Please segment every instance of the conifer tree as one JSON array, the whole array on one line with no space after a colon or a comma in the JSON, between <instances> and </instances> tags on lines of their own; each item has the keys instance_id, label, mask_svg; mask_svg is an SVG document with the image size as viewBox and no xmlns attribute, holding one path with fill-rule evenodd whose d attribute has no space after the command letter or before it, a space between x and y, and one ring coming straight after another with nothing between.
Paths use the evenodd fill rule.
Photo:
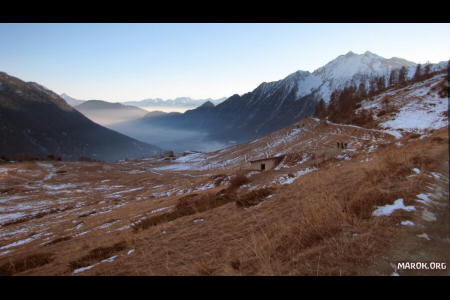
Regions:
<instances>
[{"instance_id":1,"label":"conifer tree","mask_svg":"<svg viewBox=\"0 0 450 300\"><path fill-rule=\"evenodd\" d=\"M379 92L384 90L385 88L385 81L384 77L380 76L382 77L377 77L376 79L377 87L377 91Z\"/></svg>"},{"instance_id":2,"label":"conifer tree","mask_svg":"<svg viewBox=\"0 0 450 300\"><path fill-rule=\"evenodd\" d=\"M375 95L375 94L377 90L377 78L375 77L371 79L370 84L369 96L371 96Z\"/></svg>"},{"instance_id":3,"label":"conifer tree","mask_svg":"<svg viewBox=\"0 0 450 300\"><path fill-rule=\"evenodd\" d=\"M425 79L430 77L431 73L431 64L426 64L424 68L423 77L424 79L425 77Z\"/></svg>"},{"instance_id":4,"label":"conifer tree","mask_svg":"<svg viewBox=\"0 0 450 300\"><path fill-rule=\"evenodd\" d=\"M315 111L314 115L319 118L321 118L325 116L326 114L326 106L324 101L322 98L316 103L315 107Z\"/></svg>"},{"instance_id":5,"label":"conifer tree","mask_svg":"<svg viewBox=\"0 0 450 300\"><path fill-rule=\"evenodd\" d=\"M362 81L359 85L357 95L360 99L363 99L367 97L367 93L365 85L364 81L363 83Z\"/></svg>"},{"instance_id":6,"label":"conifer tree","mask_svg":"<svg viewBox=\"0 0 450 300\"><path fill-rule=\"evenodd\" d=\"M398 77L398 82L400 85L404 85L406 82L406 80L407 70L405 66L404 66L400 69Z\"/></svg>"},{"instance_id":7,"label":"conifer tree","mask_svg":"<svg viewBox=\"0 0 450 300\"><path fill-rule=\"evenodd\" d=\"M421 80L422 78L422 73L421 64L418 64L416 68L415 74L414 75L413 80L417 82Z\"/></svg>"},{"instance_id":8,"label":"conifer tree","mask_svg":"<svg viewBox=\"0 0 450 300\"><path fill-rule=\"evenodd\" d=\"M396 85L397 83L397 75L398 71L394 69L392 69L390 74L389 81L389 87L392 87Z\"/></svg>"}]
</instances>

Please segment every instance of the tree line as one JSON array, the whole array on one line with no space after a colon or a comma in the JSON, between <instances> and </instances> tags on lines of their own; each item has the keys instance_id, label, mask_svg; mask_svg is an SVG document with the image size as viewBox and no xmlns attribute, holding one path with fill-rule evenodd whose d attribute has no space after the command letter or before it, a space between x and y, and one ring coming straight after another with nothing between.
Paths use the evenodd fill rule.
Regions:
<instances>
[{"instance_id":1,"label":"tree line","mask_svg":"<svg viewBox=\"0 0 450 300\"><path fill-rule=\"evenodd\" d=\"M400 88L412 83L421 81L430 78L438 72L431 72L431 64L422 65L418 63L414 75L408 80L408 69L405 67L391 70L388 78L381 76L372 77L369 81L369 85L367 88L365 83L367 80L363 77L358 87L354 86L348 86L341 90L333 91L330 97L330 101L328 107L322 98L316 103L314 116L320 118L328 117L330 121L334 122L355 123L366 122L371 118L366 111L358 116L353 115L354 110L360 107L360 102L364 99L372 97L391 88Z\"/></svg>"}]
</instances>

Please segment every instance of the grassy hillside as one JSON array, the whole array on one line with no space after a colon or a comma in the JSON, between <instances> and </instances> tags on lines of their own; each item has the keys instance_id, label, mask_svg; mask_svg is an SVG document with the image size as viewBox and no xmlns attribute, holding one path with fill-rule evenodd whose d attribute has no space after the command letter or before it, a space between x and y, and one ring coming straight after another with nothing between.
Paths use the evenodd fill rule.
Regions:
<instances>
[{"instance_id":1,"label":"grassy hillside","mask_svg":"<svg viewBox=\"0 0 450 300\"><path fill-rule=\"evenodd\" d=\"M167 156L116 163L86 162L28 162L0 164L0 237L0 274L7 275L393 275L449 275L448 270L411 272L395 269L395 263L407 259L422 261L449 261L447 238L448 228L448 126L444 105L448 100L438 87L446 77L442 75L393 90L361 102L360 108L375 116L367 127L308 118L252 142L209 153L187 153L178 157ZM287 155L275 169L262 172L249 170L250 160L283 154ZM404 122L410 112L427 116L424 122ZM392 109L380 114L388 92ZM345 149L338 149L337 142L347 144Z\"/></svg>"}]
</instances>

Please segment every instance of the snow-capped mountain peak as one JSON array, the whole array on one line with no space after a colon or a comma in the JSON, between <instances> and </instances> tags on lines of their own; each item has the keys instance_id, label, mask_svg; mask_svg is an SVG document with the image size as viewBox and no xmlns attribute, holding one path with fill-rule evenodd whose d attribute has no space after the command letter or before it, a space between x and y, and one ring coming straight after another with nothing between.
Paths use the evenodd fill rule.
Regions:
<instances>
[{"instance_id":1,"label":"snow-capped mountain peak","mask_svg":"<svg viewBox=\"0 0 450 300\"><path fill-rule=\"evenodd\" d=\"M272 82L264 82L254 90L256 95L263 95L269 97L278 91L282 90L282 95L287 95L295 89L297 100L314 92L317 97L323 98L327 103L331 94L334 90L338 90L350 85L358 86L362 82L369 88L369 80L374 77L382 76L388 79L391 70L406 67L408 70L408 76L412 76L415 70L416 64L407 60L395 57L388 59L378 55L369 51L359 54L349 51L348 53L339 56L322 67L318 68L312 73L300 70L293 73L281 80Z\"/></svg>"},{"instance_id":2,"label":"snow-capped mountain peak","mask_svg":"<svg viewBox=\"0 0 450 300\"><path fill-rule=\"evenodd\" d=\"M333 90L342 89L346 86L351 85L358 85L363 81L368 87L368 78L376 76L383 76L387 79L392 69L399 69L404 66L408 68L411 74L416 65L415 63L402 59L394 57L389 59L380 56L369 51L359 54L350 51L344 55L341 55L324 66L317 69L303 82L299 82L297 94L300 98L316 90L316 94L327 102Z\"/></svg>"},{"instance_id":3,"label":"snow-capped mountain peak","mask_svg":"<svg viewBox=\"0 0 450 300\"><path fill-rule=\"evenodd\" d=\"M345 79L350 79L357 74L373 74L382 75L388 72L392 69L397 68L415 66L415 63L396 58L387 59L368 51L363 54L356 54L350 51L347 54L339 56L324 66L314 71L313 74L320 76L324 80L328 80L332 79L336 80Z\"/></svg>"}]
</instances>

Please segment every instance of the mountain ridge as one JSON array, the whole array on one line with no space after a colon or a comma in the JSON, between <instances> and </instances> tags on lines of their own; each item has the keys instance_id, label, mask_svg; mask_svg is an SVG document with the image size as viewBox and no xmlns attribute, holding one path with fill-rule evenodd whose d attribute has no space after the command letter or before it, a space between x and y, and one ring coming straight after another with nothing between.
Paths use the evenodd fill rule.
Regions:
<instances>
[{"instance_id":1,"label":"mountain ridge","mask_svg":"<svg viewBox=\"0 0 450 300\"><path fill-rule=\"evenodd\" d=\"M71 106L57 94L39 84L32 82L25 82L6 73L0 72L0 154L13 159L21 155L36 156L44 157L51 154L60 156L65 160L76 160L82 157L88 157L96 159L111 161L128 158L146 157L155 155L161 152L160 148L142 142L101 126L91 121Z\"/></svg>"},{"instance_id":2,"label":"mountain ridge","mask_svg":"<svg viewBox=\"0 0 450 300\"><path fill-rule=\"evenodd\" d=\"M224 97L215 99L211 98L201 99L196 99L189 97L178 97L174 99L148 98L141 100L133 101L115 102L103 100L97 100L102 101L109 103L119 103L125 105L140 107L153 106L161 106L191 108L199 106L208 101L213 103L216 105L222 102L228 98ZM64 93L59 96L64 99L68 104L72 106L76 106L88 101L93 101L91 100L82 100L76 99Z\"/></svg>"},{"instance_id":3,"label":"mountain ridge","mask_svg":"<svg viewBox=\"0 0 450 300\"><path fill-rule=\"evenodd\" d=\"M105 126L116 123L129 121L137 119L145 116L149 112L145 110L138 107L129 105L125 105L121 103L113 103L101 100L88 100L78 105L74 106L74 108L93 121L102 125Z\"/></svg>"},{"instance_id":4,"label":"mountain ridge","mask_svg":"<svg viewBox=\"0 0 450 300\"><path fill-rule=\"evenodd\" d=\"M299 70L290 74L283 79L271 82L263 82L250 92L241 95L235 94L219 104L206 110L200 107L186 112L182 114L161 116L157 118L137 120L139 124L175 128L186 128L207 133L211 138L226 142L230 140L245 142L262 136L291 124L314 113L314 105L319 99L324 99L325 103L329 103L332 92L338 90L342 90L346 87L364 85L367 90L374 84L370 83L374 78L383 77L386 84L392 70L398 70L404 67L407 71L407 79L411 78L414 74L417 64L397 57L387 59L368 51L362 54L351 52L340 56L312 72ZM435 64L430 64L431 70L442 69L447 66L445 61Z\"/></svg>"}]
</instances>

